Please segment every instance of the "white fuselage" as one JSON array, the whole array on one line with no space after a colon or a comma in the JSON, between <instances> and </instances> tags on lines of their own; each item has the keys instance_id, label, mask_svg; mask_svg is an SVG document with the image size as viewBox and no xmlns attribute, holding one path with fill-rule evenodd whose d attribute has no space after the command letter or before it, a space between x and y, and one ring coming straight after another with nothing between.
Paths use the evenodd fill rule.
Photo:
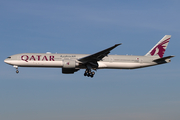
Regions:
<instances>
[{"instance_id":1,"label":"white fuselage","mask_svg":"<svg viewBox=\"0 0 180 120\"><path fill-rule=\"evenodd\" d=\"M120 43L93 54L52 54L49 52L45 54L41 53L28 53L16 54L11 56L4 60L5 63L12 65L16 68L16 73L19 73L18 68L19 67L53 67L62 68L62 73L65 74L72 74L77 71L81 69L86 69L84 75L85 76L89 77L93 77L95 73L93 70L100 69L133 69L140 68L157 65L167 63L171 61L170 58L174 57L175 56L171 56L163 57L165 51L169 42L171 35L165 35L145 56L141 56L115 55L109 55L110 51L117 47L118 46L122 44Z\"/></svg>"},{"instance_id":2,"label":"white fuselage","mask_svg":"<svg viewBox=\"0 0 180 120\"><path fill-rule=\"evenodd\" d=\"M69 61L67 60L74 61L75 61L75 68L78 69L85 69L85 67L83 66L81 66L81 62L77 60L79 59L89 55L87 54L55 54L47 53L49 54L35 53L21 53L23 54L19 54L13 55L4 60L5 63L15 66L22 67L57 67L62 68L64 64L64 61ZM138 68L151 66L159 64L163 64L161 63L154 62L152 61L158 58L157 56L138 56L120 55L108 55L108 56L103 58L102 60L97 62L98 64L98 69L104 69L102 68L111 69L133 69ZM167 59L166 62L169 62Z\"/></svg>"}]
</instances>

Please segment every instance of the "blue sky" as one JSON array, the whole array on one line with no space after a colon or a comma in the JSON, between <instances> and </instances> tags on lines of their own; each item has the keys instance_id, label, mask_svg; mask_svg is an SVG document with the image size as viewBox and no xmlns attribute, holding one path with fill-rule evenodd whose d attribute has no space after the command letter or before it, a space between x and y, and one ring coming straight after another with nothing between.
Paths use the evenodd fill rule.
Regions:
<instances>
[{"instance_id":1,"label":"blue sky","mask_svg":"<svg viewBox=\"0 0 180 120\"><path fill-rule=\"evenodd\" d=\"M1 0L0 9L0 62L0 120L33 120L31 119L39 120L109 120L153 120L177 120L180 116L180 96L179 92L180 76L179 56L180 32L180 18L179 14L180 10L179 6L180 2L177 0L154 0L148 1L140 0L136 1L132 0L125 1L113 0L85 0L87 1L77 0L58 1L38 0L25 1L21 0L9 1ZM65 75L61 73L61 69L41 68L19 68L20 72L17 76L13 67L4 63L4 59L13 54L29 52L40 53L50 52L55 53L84 53L91 54L99 51L118 43L124 44L114 49L110 54L131 55L144 55L166 34L172 35L167 51L165 52L165 56L174 55L177 57L172 58L172 62L168 64L135 70L98 70L93 79L83 76L84 70L79 71L73 75Z\"/></svg>"}]
</instances>

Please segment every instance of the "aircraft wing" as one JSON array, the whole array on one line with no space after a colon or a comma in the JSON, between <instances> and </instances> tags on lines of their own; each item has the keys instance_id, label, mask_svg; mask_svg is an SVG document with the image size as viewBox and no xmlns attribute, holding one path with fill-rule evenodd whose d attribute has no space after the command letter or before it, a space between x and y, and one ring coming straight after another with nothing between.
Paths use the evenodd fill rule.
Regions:
<instances>
[{"instance_id":1,"label":"aircraft wing","mask_svg":"<svg viewBox=\"0 0 180 120\"><path fill-rule=\"evenodd\" d=\"M102 60L103 58L109 54L111 50L120 45L122 44L120 43L121 44L116 44L113 46L101 51L94 54L92 54L88 56L78 59L80 61L84 63L98 61Z\"/></svg>"}]
</instances>

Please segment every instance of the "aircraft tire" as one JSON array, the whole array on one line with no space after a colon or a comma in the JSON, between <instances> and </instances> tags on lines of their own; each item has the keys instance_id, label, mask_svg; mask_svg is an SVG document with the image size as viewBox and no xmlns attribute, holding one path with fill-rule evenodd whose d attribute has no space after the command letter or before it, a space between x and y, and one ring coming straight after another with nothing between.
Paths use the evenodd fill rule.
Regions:
<instances>
[{"instance_id":1,"label":"aircraft tire","mask_svg":"<svg viewBox=\"0 0 180 120\"><path fill-rule=\"evenodd\" d=\"M94 75L92 73L91 77L92 79Z\"/></svg>"}]
</instances>

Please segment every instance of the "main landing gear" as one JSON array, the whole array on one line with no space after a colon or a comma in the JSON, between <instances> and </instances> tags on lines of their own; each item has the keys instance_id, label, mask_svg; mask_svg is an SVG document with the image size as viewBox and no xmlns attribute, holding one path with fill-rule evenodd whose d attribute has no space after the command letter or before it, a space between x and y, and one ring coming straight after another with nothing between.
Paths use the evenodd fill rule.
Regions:
<instances>
[{"instance_id":1,"label":"main landing gear","mask_svg":"<svg viewBox=\"0 0 180 120\"><path fill-rule=\"evenodd\" d=\"M93 77L95 74L94 70L92 73L91 70L86 69L85 74L84 72L84 76L85 76L93 78Z\"/></svg>"},{"instance_id":2,"label":"main landing gear","mask_svg":"<svg viewBox=\"0 0 180 120\"><path fill-rule=\"evenodd\" d=\"M18 66L12 66L16 68L16 73L18 74L19 73Z\"/></svg>"},{"instance_id":3,"label":"main landing gear","mask_svg":"<svg viewBox=\"0 0 180 120\"><path fill-rule=\"evenodd\" d=\"M94 75L95 75L95 72L94 71L91 71L93 68L94 67L94 70L97 70L95 69L99 65L96 65L97 64L91 63L91 64L86 64L86 69L84 74L84 76L90 77L93 78ZM93 65L93 67L92 66ZM95 67L94 66L95 66Z\"/></svg>"}]
</instances>

